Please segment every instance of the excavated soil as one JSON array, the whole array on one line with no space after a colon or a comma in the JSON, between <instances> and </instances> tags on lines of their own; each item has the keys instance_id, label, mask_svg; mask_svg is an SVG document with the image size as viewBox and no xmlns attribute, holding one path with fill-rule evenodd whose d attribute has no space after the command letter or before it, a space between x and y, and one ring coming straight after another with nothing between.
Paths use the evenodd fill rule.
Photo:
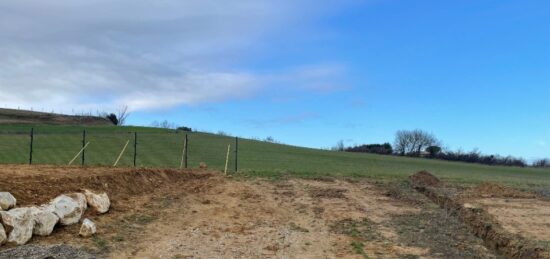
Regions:
<instances>
[{"instance_id":1,"label":"excavated soil","mask_svg":"<svg viewBox=\"0 0 550 259\"><path fill-rule=\"evenodd\" d=\"M0 171L0 190L11 192L18 200L18 206L42 204L63 193L79 191L84 188L107 192L112 202L111 210L105 215L96 215L90 210L84 215L98 224L98 232L95 237L87 239L78 237L78 225L56 228L50 237L33 237L30 244L13 250L7 245L0 247L0 257L10 253L31 254L40 246L62 243L82 250L83 254L91 253L98 257L127 258L213 258L221 257L240 258L290 257L295 258L359 258L363 257L349 245L354 241L354 237L332 231L331 226L342 220L360 221L367 217L373 222L386 222L394 215L418 212L418 208L385 196L383 190L366 183L351 183L339 180L324 181L308 180L293 180L273 182L259 180L247 181L233 180L207 171L188 171L164 169L132 169L37 166L1 166ZM405 255L420 255L427 253L426 249L410 246L380 244L373 242L367 245L369 252L398 257ZM386 232L391 233L396 232L389 227Z\"/></svg>"},{"instance_id":2,"label":"excavated soil","mask_svg":"<svg viewBox=\"0 0 550 259\"><path fill-rule=\"evenodd\" d=\"M464 192L461 196L463 198L477 198L475 197L484 198L536 198L535 194L523 191L508 187L493 183L485 182L474 187Z\"/></svg>"},{"instance_id":3,"label":"excavated soil","mask_svg":"<svg viewBox=\"0 0 550 259\"><path fill-rule=\"evenodd\" d=\"M437 187L441 185L441 181L436 177L430 173L426 171L421 171L419 172L414 174L409 177L411 183L417 186L430 187Z\"/></svg>"},{"instance_id":4,"label":"excavated soil","mask_svg":"<svg viewBox=\"0 0 550 259\"><path fill-rule=\"evenodd\" d=\"M547 199L540 199L536 194L492 183L483 183L466 191L459 196L463 202L474 208L480 208L488 212L504 229L510 233L518 235L531 240L536 240L544 242L550 242L550 201Z\"/></svg>"},{"instance_id":5,"label":"excavated soil","mask_svg":"<svg viewBox=\"0 0 550 259\"><path fill-rule=\"evenodd\" d=\"M463 192L457 196L448 194L458 192L451 187L440 187L423 185L413 182L419 178L415 175L427 175L423 171L410 177L416 189L438 204L443 208L458 216L458 218L468 225L473 233L484 240L486 246L508 258L550 258L550 250L548 246L550 227L550 223L547 219L550 211L550 207L547 201L537 200L533 194L491 183L484 183ZM509 197L507 198L483 198L485 197ZM438 186L445 186L441 182Z\"/></svg>"},{"instance_id":6,"label":"excavated soil","mask_svg":"<svg viewBox=\"0 0 550 259\"><path fill-rule=\"evenodd\" d=\"M469 201L476 207L483 208L492 216L509 232L533 240L537 240L546 242L550 242L550 202L546 200L526 199L485 198L483 199L476 199Z\"/></svg>"},{"instance_id":7,"label":"excavated soil","mask_svg":"<svg viewBox=\"0 0 550 259\"><path fill-rule=\"evenodd\" d=\"M366 258L494 258L493 254L485 248L480 240L469 234L466 226L455 220L449 220L444 210L437 209L424 197L407 185L382 185L364 180L345 180L328 178L307 180L291 179L278 181L234 179L204 170L136 169L123 169L103 167L88 168L43 166L0 166L0 191L10 191L18 200L18 206L41 204L63 193L78 191L84 188L107 192L112 202L111 211L102 215L96 215L90 209L85 215L98 225L98 233L92 238L78 238L79 225L57 227L49 237L33 237L29 245L16 248L4 245L0 247L0 258L27 254L31 259L37 253L50 253L61 250L65 255L78 254L100 258Z\"/></svg>"}]
</instances>

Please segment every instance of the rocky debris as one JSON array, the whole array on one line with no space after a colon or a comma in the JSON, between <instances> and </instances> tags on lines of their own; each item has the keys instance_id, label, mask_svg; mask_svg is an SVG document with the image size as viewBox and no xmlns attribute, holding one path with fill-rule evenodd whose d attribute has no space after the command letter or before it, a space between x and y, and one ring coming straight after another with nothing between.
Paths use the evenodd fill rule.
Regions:
<instances>
[{"instance_id":1,"label":"rocky debris","mask_svg":"<svg viewBox=\"0 0 550 259\"><path fill-rule=\"evenodd\" d=\"M84 190L84 194L86 198L88 205L91 207L97 212L101 214L105 213L109 210L110 206L110 201L108 196L107 193L97 194L94 193L88 190Z\"/></svg>"},{"instance_id":2,"label":"rocky debris","mask_svg":"<svg viewBox=\"0 0 550 259\"><path fill-rule=\"evenodd\" d=\"M89 237L96 233L96 227L95 223L90 220L86 218L83 222L79 232L79 235L83 237Z\"/></svg>"},{"instance_id":3,"label":"rocky debris","mask_svg":"<svg viewBox=\"0 0 550 259\"><path fill-rule=\"evenodd\" d=\"M0 211L3 210L8 210L15 207L16 205L16 200L14 196L11 193L7 192L0 192Z\"/></svg>"},{"instance_id":4,"label":"rocky debris","mask_svg":"<svg viewBox=\"0 0 550 259\"><path fill-rule=\"evenodd\" d=\"M50 204L50 207L55 215L59 217L60 224L65 225L69 225L73 224L78 223L84 212L82 208L83 208L82 201L78 201L66 195L60 195L53 200Z\"/></svg>"},{"instance_id":5,"label":"rocky debris","mask_svg":"<svg viewBox=\"0 0 550 259\"><path fill-rule=\"evenodd\" d=\"M5 230L2 224L0 222L0 246L4 244L7 240L7 236L6 235Z\"/></svg>"},{"instance_id":6,"label":"rocky debris","mask_svg":"<svg viewBox=\"0 0 550 259\"><path fill-rule=\"evenodd\" d=\"M93 259L98 258L82 249L78 249L68 245L46 245L48 246L30 244L28 245L20 246L2 251L0 253L0 259L8 258L43 259L49 258L62 259L72 259L76 258L83 259Z\"/></svg>"},{"instance_id":7,"label":"rocky debris","mask_svg":"<svg viewBox=\"0 0 550 259\"><path fill-rule=\"evenodd\" d=\"M0 193L1 206L0 213L0 246L6 242L18 245L24 245L31 239L33 235L44 236L50 235L57 224L66 225L74 224L79 222L87 208L89 203L98 213L104 213L108 211L110 206L110 200L106 193L96 194L86 189L84 193L75 193L60 195L47 204L37 207L11 208L15 206L16 200L10 193L4 192ZM96 233L96 224L89 219L85 219L80 229L79 236L88 237ZM37 252L37 258L50 258ZM22 256L21 258L29 258L29 256ZM55 258L63 258L56 255ZM3 209L11 209L5 211ZM66 258L74 258L70 256Z\"/></svg>"},{"instance_id":8,"label":"rocky debris","mask_svg":"<svg viewBox=\"0 0 550 259\"><path fill-rule=\"evenodd\" d=\"M51 234L55 226L59 222L59 217L52 211L51 207L45 206L39 207L31 207L30 209L32 217L35 223L33 231L33 235L46 236Z\"/></svg>"},{"instance_id":9,"label":"rocky debris","mask_svg":"<svg viewBox=\"0 0 550 259\"><path fill-rule=\"evenodd\" d=\"M35 222L32 217L30 208L17 208L9 211L0 211L1 218L3 224L6 229L6 234L8 234L7 242L12 243L19 245L25 244L31 239Z\"/></svg>"}]
</instances>

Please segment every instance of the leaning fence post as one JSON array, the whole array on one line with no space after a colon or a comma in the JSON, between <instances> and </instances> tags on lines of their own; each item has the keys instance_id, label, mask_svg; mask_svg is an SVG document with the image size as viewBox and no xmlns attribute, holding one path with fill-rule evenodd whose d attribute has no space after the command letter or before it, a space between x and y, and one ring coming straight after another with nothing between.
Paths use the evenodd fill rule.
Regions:
<instances>
[{"instance_id":1,"label":"leaning fence post","mask_svg":"<svg viewBox=\"0 0 550 259\"><path fill-rule=\"evenodd\" d=\"M29 164L32 165L33 155L33 150L34 134L34 128L31 128L30 137L30 143L29 160Z\"/></svg>"},{"instance_id":2,"label":"leaning fence post","mask_svg":"<svg viewBox=\"0 0 550 259\"><path fill-rule=\"evenodd\" d=\"M134 153L133 162L133 166L136 167L137 153L137 132L134 132Z\"/></svg>"},{"instance_id":3,"label":"leaning fence post","mask_svg":"<svg viewBox=\"0 0 550 259\"><path fill-rule=\"evenodd\" d=\"M86 130L83 130L82 142L82 146L83 148L86 144ZM83 150L82 154L82 158L81 165L84 166L85 162L85 150Z\"/></svg>"},{"instance_id":4,"label":"leaning fence post","mask_svg":"<svg viewBox=\"0 0 550 259\"><path fill-rule=\"evenodd\" d=\"M238 170L238 145L239 141L238 137L235 137L235 172L239 171Z\"/></svg>"},{"instance_id":5,"label":"leaning fence post","mask_svg":"<svg viewBox=\"0 0 550 259\"><path fill-rule=\"evenodd\" d=\"M227 175L228 164L230 152L230 147L231 147L229 143L227 150L226 160L225 165L224 174Z\"/></svg>"}]
</instances>

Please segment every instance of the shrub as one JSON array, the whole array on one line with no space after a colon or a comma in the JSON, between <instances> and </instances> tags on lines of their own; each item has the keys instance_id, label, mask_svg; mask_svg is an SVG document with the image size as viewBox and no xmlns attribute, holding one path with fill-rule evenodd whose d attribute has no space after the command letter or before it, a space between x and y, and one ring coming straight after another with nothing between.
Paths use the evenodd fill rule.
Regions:
<instances>
[{"instance_id":1,"label":"shrub","mask_svg":"<svg viewBox=\"0 0 550 259\"><path fill-rule=\"evenodd\" d=\"M383 144L374 144L362 145L351 147L345 148L346 153L347 152L355 152L366 153L387 154L391 154L393 153L393 149L391 145L392 144L386 143Z\"/></svg>"},{"instance_id":2,"label":"shrub","mask_svg":"<svg viewBox=\"0 0 550 259\"><path fill-rule=\"evenodd\" d=\"M109 114L105 116L105 117L111 121L114 125L119 125L119 121L116 114L112 113Z\"/></svg>"},{"instance_id":3,"label":"shrub","mask_svg":"<svg viewBox=\"0 0 550 259\"><path fill-rule=\"evenodd\" d=\"M180 131L188 132L192 132L192 128L184 126L181 126L177 127L177 130Z\"/></svg>"}]
</instances>

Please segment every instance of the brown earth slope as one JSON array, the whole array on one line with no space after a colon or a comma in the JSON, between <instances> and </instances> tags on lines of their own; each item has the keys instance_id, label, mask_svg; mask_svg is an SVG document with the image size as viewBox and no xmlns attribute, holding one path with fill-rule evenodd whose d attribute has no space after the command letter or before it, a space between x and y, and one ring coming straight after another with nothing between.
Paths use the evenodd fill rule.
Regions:
<instances>
[{"instance_id":1,"label":"brown earth slope","mask_svg":"<svg viewBox=\"0 0 550 259\"><path fill-rule=\"evenodd\" d=\"M64 125L73 124L96 125L113 125L108 119L102 117L94 116L83 116L69 115L50 113L32 111L24 110L6 109L0 108L0 124L28 123L47 124L55 124Z\"/></svg>"}]
</instances>

